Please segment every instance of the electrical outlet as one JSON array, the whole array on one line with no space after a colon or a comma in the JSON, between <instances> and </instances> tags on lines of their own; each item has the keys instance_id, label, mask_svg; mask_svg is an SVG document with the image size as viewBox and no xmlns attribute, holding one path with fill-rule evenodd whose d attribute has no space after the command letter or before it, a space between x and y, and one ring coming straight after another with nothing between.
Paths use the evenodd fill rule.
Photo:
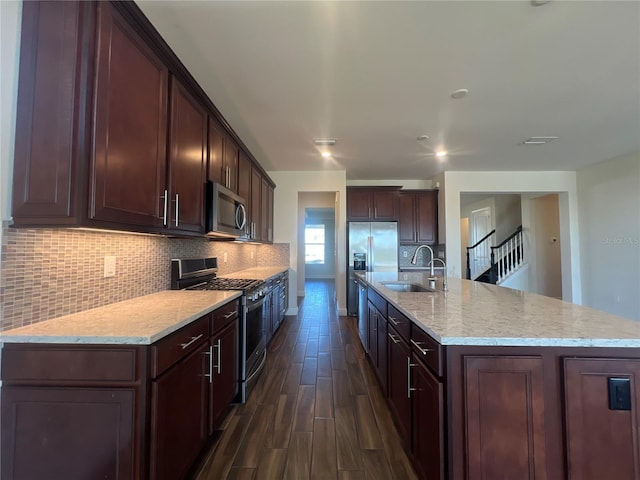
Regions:
<instances>
[{"instance_id":1,"label":"electrical outlet","mask_svg":"<svg viewBox=\"0 0 640 480\"><path fill-rule=\"evenodd\" d=\"M403 258L408 258L408 253L407 251L403 251Z\"/></svg>"},{"instance_id":2,"label":"electrical outlet","mask_svg":"<svg viewBox=\"0 0 640 480\"><path fill-rule=\"evenodd\" d=\"M106 278L110 277L114 277L116 273L116 256L105 256L104 259L104 270L103 277Z\"/></svg>"},{"instance_id":3,"label":"electrical outlet","mask_svg":"<svg viewBox=\"0 0 640 480\"><path fill-rule=\"evenodd\" d=\"M223 263L227 263L228 256L227 252L223 252Z\"/></svg>"},{"instance_id":4,"label":"electrical outlet","mask_svg":"<svg viewBox=\"0 0 640 480\"><path fill-rule=\"evenodd\" d=\"M254 257L254 252L252 249L250 252L250 258L253 259Z\"/></svg>"}]
</instances>

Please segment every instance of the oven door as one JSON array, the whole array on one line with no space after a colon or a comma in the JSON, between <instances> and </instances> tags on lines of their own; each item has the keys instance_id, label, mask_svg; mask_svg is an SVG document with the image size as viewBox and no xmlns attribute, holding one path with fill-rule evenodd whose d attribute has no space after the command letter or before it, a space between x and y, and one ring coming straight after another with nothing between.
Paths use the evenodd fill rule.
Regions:
<instances>
[{"instance_id":1,"label":"oven door","mask_svg":"<svg viewBox=\"0 0 640 480\"><path fill-rule=\"evenodd\" d=\"M266 335L263 316L264 298L252 301L247 300L245 320L245 376L244 380L246 384L250 384L258 378L258 374L263 368L266 358Z\"/></svg>"}]
</instances>

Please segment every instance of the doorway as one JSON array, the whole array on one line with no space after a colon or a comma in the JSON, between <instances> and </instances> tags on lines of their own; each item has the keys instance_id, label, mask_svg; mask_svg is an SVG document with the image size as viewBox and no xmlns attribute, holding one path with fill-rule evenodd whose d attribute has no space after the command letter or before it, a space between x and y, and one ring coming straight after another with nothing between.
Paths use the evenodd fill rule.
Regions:
<instances>
[{"instance_id":1,"label":"doorway","mask_svg":"<svg viewBox=\"0 0 640 480\"><path fill-rule=\"evenodd\" d=\"M469 227L470 245L474 245L486 236L493 230L493 220L491 208L488 207L472 211L469 220ZM474 279L491 267L491 253L490 246L494 244L489 241L485 241L470 252L470 260L471 278Z\"/></svg>"}]
</instances>

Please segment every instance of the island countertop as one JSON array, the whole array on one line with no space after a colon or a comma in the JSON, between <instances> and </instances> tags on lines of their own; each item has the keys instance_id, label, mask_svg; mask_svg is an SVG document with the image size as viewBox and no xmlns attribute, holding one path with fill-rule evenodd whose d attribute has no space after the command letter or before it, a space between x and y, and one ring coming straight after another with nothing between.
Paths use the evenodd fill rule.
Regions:
<instances>
[{"instance_id":1,"label":"island countertop","mask_svg":"<svg viewBox=\"0 0 640 480\"><path fill-rule=\"evenodd\" d=\"M428 274L413 272L374 272L357 274L394 306L408 317L419 327L443 345L542 346L571 347L609 347L640 348L640 323L611 314L545 296L468 280L453 278L448 279L448 292L442 290L442 276L438 278L435 292L397 292L385 287L382 282L405 281L429 286Z\"/></svg>"},{"instance_id":2,"label":"island countertop","mask_svg":"<svg viewBox=\"0 0 640 480\"><path fill-rule=\"evenodd\" d=\"M0 343L33 343L126 344L149 345L232 300L241 296L241 291L189 291L167 290L52 319L0 333Z\"/></svg>"}]
</instances>

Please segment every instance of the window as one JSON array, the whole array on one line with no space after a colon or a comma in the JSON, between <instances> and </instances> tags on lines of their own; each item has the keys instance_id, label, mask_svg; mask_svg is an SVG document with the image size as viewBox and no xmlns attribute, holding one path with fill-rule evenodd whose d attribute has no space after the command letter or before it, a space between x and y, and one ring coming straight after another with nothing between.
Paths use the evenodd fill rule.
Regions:
<instances>
[{"instance_id":1,"label":"window","mask_svg":"<svg viewBox=\"0 0 640 480\"><path fill-rule=\"evenodd\" d=\"M305 224L305 264L317 264L321 265L325 263L325 225L321 224Z\"/></svg>"}]
</instances>

